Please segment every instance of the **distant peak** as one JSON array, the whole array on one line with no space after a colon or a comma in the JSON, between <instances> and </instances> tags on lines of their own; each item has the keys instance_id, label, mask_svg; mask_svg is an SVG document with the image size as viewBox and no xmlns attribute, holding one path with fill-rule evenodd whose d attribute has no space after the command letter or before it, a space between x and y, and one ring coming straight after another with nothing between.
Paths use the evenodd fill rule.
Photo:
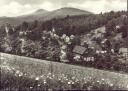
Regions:
<instances>
[{"instance_id":1,"label":"distant peak","mask_svg":"<svg viewBox=\"0 0 128 91\"><path fill-rule=\"evenodd\" d=\"M70 9L81 10L81 9L70 7L63 7L60 9Z\"/></svg>"},{"instance_id":2,"label":"distant peak","mask_svg":"<svg viewBox=\"0 0 128 91\"><path fill-rule=\"evenodd\" d=\"M82 9L71 7L63 7L57 10L60 11L67 11L76 12L80 12L84 13L93 14L93 13Z\"/></svg>"},{"instance_id":3,"label":"distant peak","mask_svg":"<svg viewBox=\"0 0 128 91\"><path fill-rule=\"evenodd\" d=\"M38 13L42 12L46 12L48 11L43 9L39 9L35 12Z\"/></svg>"}]
</instances>

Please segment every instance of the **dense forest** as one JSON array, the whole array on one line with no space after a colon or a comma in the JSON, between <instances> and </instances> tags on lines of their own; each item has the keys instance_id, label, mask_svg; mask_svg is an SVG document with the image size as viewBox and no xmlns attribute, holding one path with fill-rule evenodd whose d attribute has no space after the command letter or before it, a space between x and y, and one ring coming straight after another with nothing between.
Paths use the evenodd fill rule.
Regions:
<instances>
[{"instance_id":1,"label":"dense forest","mask_svg":"<svg viewBox=\"0 0 128 91\"><path fill-rule=\"evenodd\" d=\"M95 14L85 15L73 16L69 16L69 15L64 18L57 19L57 18L52 19L44 22L36 20L32 22L28 22L24 21L22 24L15 27L9 24L6 24L0 27L0 51L3 52L8 53L25 56L37 58L50 60L55 61L60 61L64 58L70 61L71 63L73 60L73 55L72 51L75 46L81 44L81 36L84 35L91 34L91 32L100 27L105 27L105 33L103 34L104 38L93 38L93 41L96 41L96 45L101 46L102 50L103 49L101 45L102 40L107 38L106 46L107 54L103 55L92 54L95 56L95 63L89 63L89 65L92 65L97 67L106 68L103 66L107 66L105 67L110 68L112 67L107 67L113 62L116 62L112 60L118 60L117 55L118 57L118 52L120 47L127 46L128 34L128 21L127 17L128 13L124 11L118 12L114 12L112 11L107 13L94 15ZM116 36L117 38L119 34L121 34L121 38L119 40L115 41L114 39ZM111 55L110 51L113 47L115 54ZM100 64L102 65L99 66L100 61L105 62L106 62L105 65ZM109 64L108 62L109 59Z\"/></svg>"}]
</instances>

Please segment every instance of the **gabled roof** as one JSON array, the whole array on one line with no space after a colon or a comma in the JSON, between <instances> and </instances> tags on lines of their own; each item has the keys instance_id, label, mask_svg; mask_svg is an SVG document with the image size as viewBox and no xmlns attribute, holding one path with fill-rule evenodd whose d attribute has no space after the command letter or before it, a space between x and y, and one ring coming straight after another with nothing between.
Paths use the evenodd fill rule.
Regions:
<instances>
[{"instance_id":1,"label":"gabled roof","mask_svg":"<svg viewBox=\"0 0 128 91\"><path fill-rule=\"evenodd\" d=\"M75 46L73 50L73 53L81 54L81 55L85 53L83 52L85 52L87 48L80 46Z\"/></svg>"}]
</instances>

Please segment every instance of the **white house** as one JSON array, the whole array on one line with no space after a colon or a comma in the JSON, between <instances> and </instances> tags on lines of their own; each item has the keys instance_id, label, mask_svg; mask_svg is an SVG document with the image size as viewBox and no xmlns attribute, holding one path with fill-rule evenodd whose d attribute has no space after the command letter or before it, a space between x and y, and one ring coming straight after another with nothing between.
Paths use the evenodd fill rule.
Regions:
<instances>
[{"instance_id":1,"label":"white house","mask_svg":"<svg viewBox=\"0 0 128 91\"><path fill-rule=\"evenodd\" d=\"M128 48L120 48L119 51L120 54L127 59L128 59Z\"/></svg>"}]
</instances>

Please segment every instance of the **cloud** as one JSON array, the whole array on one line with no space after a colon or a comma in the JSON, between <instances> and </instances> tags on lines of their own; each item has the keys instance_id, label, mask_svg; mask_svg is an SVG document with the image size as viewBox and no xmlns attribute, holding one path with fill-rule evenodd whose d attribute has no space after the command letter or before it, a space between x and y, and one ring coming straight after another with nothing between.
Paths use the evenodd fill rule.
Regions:
<instances>
[{"instance_id":1,"label":"cloud","mask_svg":"<svg viewBox=\"0 0 128 91\"><path fill-rule=\"evenodd\" d=\"M61 5L56 5L50 2L46 1L47 2L43 2L40 6L39 4L39 8L42 8L46 10L51 11L57 9L61 7Z\"/></svg>"},{"instance_id":2,"label":"cloud","mask_svg":"<svg viewBox=\"0 0 128 91\"><path fill-rule=\"evenodd\" d=\"M38 9L39 9L43 8L41 9L51 10L49 11L53 10L63 7L72 7L81 9L89 11L96 13L104 12L113 10L116 11L121 10L125 10L127 9L127 5L126 1L128 0L0 0L0 16L17 16L25 14L32 12L33 12Z\"/></svg>"},{"instance_id":3,"label":"cloud","mask_svg":"<svg viewBox=\"0 0 128 91\"><path fill-rule=\"evenodd\" d=\"M25 12L29 12L33 10L32 6L28 4L22 5L17 2L11 2L10 4L1 6L0 9L0 16L11 16L9 17L21 15L27 13Z\"/></svg>"},{"instance_id":4,"label":"cloud","mask_svg":"<svg viewBox=\"0 0 128 91\"><path fill-rule=\"evenodd\" d=\"M127 0L121 0L123 1L119 0L114 0L116 1L112 0L99 0L91 1L93 0L90 0L86 1L82 3L68 3L68 6L71 6L77 8L84 9L88 11L95 12L93 13L107 12L114 10L114 11L125 10L127 9L127 3L125 1Z\"/></svg>"}]
</instances>

